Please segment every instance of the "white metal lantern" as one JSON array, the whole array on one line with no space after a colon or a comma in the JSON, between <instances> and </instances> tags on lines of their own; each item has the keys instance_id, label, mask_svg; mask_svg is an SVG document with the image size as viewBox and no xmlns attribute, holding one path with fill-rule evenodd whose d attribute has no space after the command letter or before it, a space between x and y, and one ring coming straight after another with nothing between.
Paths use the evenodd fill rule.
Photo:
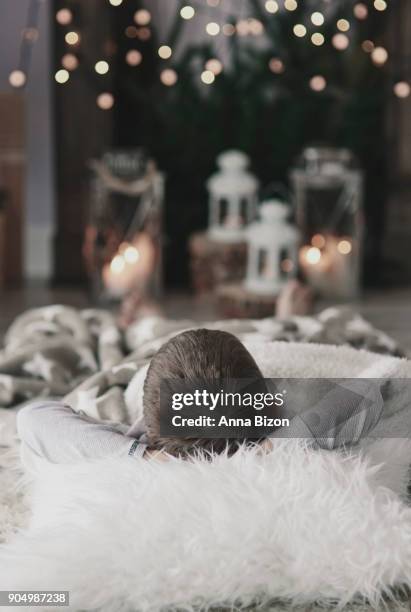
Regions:
<instances>
[{"instance_id":1,"label":"white metal lantern","mask_svg":"<svg viewBox=\"0 0 411 612\"><path fill-rule=\"evenodd\" d=\"M248 255L247 274L245 282L246 289L264 295L277 295L289 278L295 276L297 268L298 246L299 235L297 231L287 220L289 210L288 206L277 200L271 200L262 204L260 210L261 220L251 224L247 230L248 242Z\"/></svg>"},{"instance_id":2,"label":"white metal lantern","mask_svg":"<svg viewBox=\"0 0 411 612\"><path fill-rule=\"evenodd\" d=\"M219 171L210 177L207 183L209 194L209 236L212 240L230 243L245 241L244 229L255 217L257 202L258 181L247 169L249 162L248 156L241 151L230 150L221 154L217 159Z\"/></svg>"},{"instance_id":3,"label":"white metal lantern","mask_svg":"<svg viewBox=\"0 0 411 612\"><path fill-rule=\"evenodd\" d=\"M363 176L351 152L345 149L322 148L311 147L304 150L297 166L291 171L291 180L294 192L298 227L301 233L302 245L300 253L300 269L306 280L322 297L349 299L354 297L358 294L360 282L363 224L362 204L363 196Z\"/></svg>"}]
</instances>

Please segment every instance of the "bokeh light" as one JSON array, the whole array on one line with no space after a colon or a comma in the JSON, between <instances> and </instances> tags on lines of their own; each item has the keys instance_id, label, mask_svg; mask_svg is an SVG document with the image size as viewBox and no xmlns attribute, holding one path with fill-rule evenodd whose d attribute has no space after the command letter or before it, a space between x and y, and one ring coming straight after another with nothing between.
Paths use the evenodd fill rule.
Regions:
<instances>
[{"instance_id":1,"label":"bokeh light","mask_svg":"<svg viewBox=\"0 0 411 612\"><path fill-rule=\"evenodd\" d=\"M66 53L62 58L61 63L64 68L70 71L74 70L78 67L79 63L78 59L75 55L71 53Z\"/></svg>"},{"instance_id":2,"label":"bokeh light","mask_svg":"<svg viewBox=\"0 0 411 612\"><path fill-rule=\"evenodd\" d=\"M388 59L388 54L387 50L383 47L379 46L374 48L371 53L371 58L375 65L380 66L384 65Z\"/></svg>"},{"instance_id":3,"label":"bokeh light","mask_svg":"<svg viewBox=\"0 0 411 612\"><path fill-rule=\"evenodd\" d=\"M317 12L312 13L311 18L312 23L317 26L320 26L324 24L325 18L324 20L324 16L321 12L315 11Z\"/></svg>"},{"instance_id":4,"label":"bokeh light","mask_svg":"<svg viewBox=\"0 0 411 612\"><path fill-rule=\"evenodd\" d=\"M312 43L316 46L320 46L324 44L325 40L324 35L318 32L316 32L312 34L311 39Z\"/></svg>"},{"instance_id":5,"label":"bokeh light","mask_svg":"<svg viewBox=\"0 0 411 612\"><path fill-rule=\"evenodd\" d=\"M405 81L400 81L394 84L394 92L397 97L402 98L406 98L410 96L411 91L411 87L409 83Z\"/></svg>"},{"instance_id":6,"label":"bokeh light","mask_svg":"<svg viewBox=\"0 0 411 612\"><path fill-rule=\"evenodd\" d=\"M201 74L201 80L203 83L208 85L213 83L215 79L215 77L214 73L210 70L204 70Z\"/></svg>"},{"instance_id":7,"label":"bokeh light","mask_svg":"<svg viewBox=\"0 0 411 612\"><path fill-rule=\"evenodd\" d=\"M220 30L220 25L215 22L209 22L206 26L206 30L207 34L211 36L215 36L219 34Z\"/></svg>"},{"instance_id":8,"label":"bokeh light","mask_svg":"<svg viewBox=\"0 0 411 612\"><path fill-rule=\"evenodd\" d=\"M300 38L305 36L307 32L307 31L306 27L302 24L297 24L293 26L293 31L295 35L295 36L300 37Z\"/></svg>"},{"instance_id":9,"label":"bokeh light","mask_svg":"<svg viewBox=\"0 0 411 612\"><path fill-rule=\"evenodd\" d=\"M79 43L80 39L80 37L78 33L74 31L69 31L65 36L65 40L67 44L71 45L75 45Z\"/></svg>"},{"instance_id":10,"label":"bokeh light","mask_svg":"<svg viewBox=\"0 0 411 612\"><path fill-rule=\"evenodd\" d=\"M59 69L55 74L55 79L57 83L62 84L66 83L69 80L70 76L69 72L65 69Z\"/></svg>"},{"instance_id":11,"label":"bokeh light","mask_svg":"<svg viewBox=\"0 0 411 612\"><path fill-rule=\"evenodd\" d=\"M111 93L105 92L100 94L97 98L97 105L103 110L108 110L112 108L114 104L114 97Z\"/></svg>"},{"instance_id":12,"label":"bokeh light","mask_svg":"<svg viewBox=\"0 0 411 612\"><path fill-rule=\"evenodd\" d=\"M138 24L136 25L144 26L148 25L151 21L151 14L148 10L144 9L140 9L135 12L134 17L134 21Z\"/></svg>"},{"instance_id":13,"label":"bokeh light","mask_svg":"<svg viewBox=\"0 0 411 612\"><path fill-rule=\"evenodd\" d=\"M22 87L26 84L27 78L25 73L21 70L15 70L10 73L9 78L9 82L13 87L18 88Z\"/></svg>"},{"instance_id":14,"label":"bokeh light","mask_svg":"<svg viewBox=\"0 0 411 612\"><path fill-rule=\"evenodd\" d=\"M56 14L56 21L61 25L66 25L70 24L73 18L72 12L67 8L63 8L59 10L58 10Z\"/></svg>"},{"instance_id":15,"label":"bokeh light","mask_svg":"<svg viewBox=\"0 0 411 612\"><path fill-rule=\"evenodd\" d=\"M172 55L172 49L167 45L162 45L158 50L158 54L160 58L165 60L170 58Z\"/></svg>"},{"instance_id":16,"label":"bokeh light","mask_svg":"<svg viewBox=\"0 0 411 612\"><path fill-rule=\"evenodd\" d=\"M314 75L310 80L310 86L312 90L318 92L323 91L326 87L326 80L323 76L319 75Z\"/></svg>"},{"instance_id":17,"label":"bokeh light","mask_svg":"<svg viewBox=\"0 0 411 612\"><path fill-rule=\"evenodd\" d=\"M135 66L139 65L142 61L142 54L137 50L131 50L127 52L126 57L126 62L131 66Z\"/></svg>"},{"instance_id":18,"label":"bokeh light","mask_svg":"<svg viewBox=\"0 0 411 612\"><path fill-rule=\"evenodd\" d=\"M187 5L182 7L180 11L180 15L183 19L188 20L192 19L194 17L195 13L195 9L191 6Z\"/></svg>"},{"instance_id":19,"label":"bokeh light","mask_svg":"<svg viewBox=\"0 0 411 612\"><path fill-rule=\"evenodd\" d=\"M338 33L333 36L332 41L333 46L338 50L342 51L348 48L349 44L349 39L347 35L342 33Z\"/></svg>"},{"instance_id":20,"label":"bokeh light","mask_svg":"<svg viewBox=\"0 0 411 612\"><path fill-rule=\"evenodd\" d=\"M271 58L269 62L269 67L271 71L272 72L276 74L282 74L285 70L285 66L282 60L278 58Z\"/></svg>"},{"instance_id":21,"label":"bokeh light","mask_svg":"<svg viewBox=\"0 0 411 612\"><path fill-rule=\"evenodd\" d=\"M162 83L166 86L171 86L175 85L178 79L177 72L173 69L164 69L160 74L160 79Z\"/></svg>"},{"instance_id":22,"label":"bokeh light","mask_svg":"<svg viewBox=\"0 0 411 612\"><path fill-rule=\"evenodd\" d=\"M100 60L96 62L95 67L96 74L103 75L107 74L109 70L109 63L103 60Z\"/></svg>"},{"instance_id":23,"label":"bokeh light","mask_svg":"<svg viewBox=\"0 0 411 612\"><path fill-rule=\"evenodd\" d=\"M265 7L266 11L270 13L270 14L274 14L278 12L279 8L279 7L278 3L274 0L267 0L265 3Z\"/></svg>"}]
</instances>

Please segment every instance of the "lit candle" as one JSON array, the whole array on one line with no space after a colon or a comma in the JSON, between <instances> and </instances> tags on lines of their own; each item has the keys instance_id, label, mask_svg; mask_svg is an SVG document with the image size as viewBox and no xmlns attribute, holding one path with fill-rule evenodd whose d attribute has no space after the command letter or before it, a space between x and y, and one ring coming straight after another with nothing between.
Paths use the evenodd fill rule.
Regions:
<instances>
[{"instance_id":1,"label":"lit candle","mask_svg":"<svg viewBox=\"0 0 411 612\"><path fill-rule=\"evenodd\" d=\"M300 265L308 284L325 297L352 297L355 293L358 271L355 267L350 256L353 250L352 239L319 234L315 234L311 241L311 245L306 245L301 248L299 253Z\"/></svg>"},{"instance_id":2,"label":"lit candle","mask_svg":"<svg viewBox=\"0 0 411 612\"><path fill-rule=\"evenodd\" d=\"M106 264L103 268L102 276L105 287L110 294L115 297L121 297L136 287L143 286L147 283L154 268L155 262L155 248L150 237L142 233L131 243L122 243L110 263Z\"/></svg>"}]
</instances>

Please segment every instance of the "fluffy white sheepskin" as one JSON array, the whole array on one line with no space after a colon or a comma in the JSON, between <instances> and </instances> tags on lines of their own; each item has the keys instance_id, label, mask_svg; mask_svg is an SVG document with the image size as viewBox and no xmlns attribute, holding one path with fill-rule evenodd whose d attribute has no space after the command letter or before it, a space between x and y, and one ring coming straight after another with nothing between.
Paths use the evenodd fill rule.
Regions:
<instances>
[{"instance_id":1,"label":"fluffy white sheepskin","mask_svg":"<svg viewBox=\"0 0 411 612\"><path fill-rule=\"evenodd\" d=\"M63 589L71 591L71 611L98 608L105 612L154 611L172 606L188 609L196 604L246 603L256 599L282 598L301 603L303 611L314 600L324 603L331 599L343 604L357 595L370 598L373 610L383 594L396 585L411 585L411 511L401 499L406 494L411 458L411 441L390 439L367 443L362 452L366 457L307 451L294 441L283 441L268 455L242 451L230 459L219 457L212 461L156 463L127 458L73 466L48 466L24 499L15 487L18 464L15 443L14 413L0 411L0 444L10 449L4 454L0 445L0 541L7 540L9 544L0 547L0 590L21 589ZM342 347L263 342L250 338L247 342L265 376L328 377L411 377L411 362ZM137 375L128 389L129 409L133 417L138 415L142 377ZM26 523L28 505L33 511L30 527L12 539L11 534ZM395 610L406 609L395 603Z\"/></svg>"},{"instance_id":2,"label":"fluffy white sheepskin","mask_svg":"<svg viewBox=\"0 0 411 612\"><path fill-rule=\"evenodd\" d=\"M334 453L308 451L295 441L280 441L271 453L264 455L255 450L238 452L233 458L217 457L212 461L172 461L163 463L138 459L106 460L90 464L48 467L32 490L33 514L31 526L7 546L0 548L0 589L62 589L71 591L71 610L99 609L107 612L137 610L152 611L171 606L189 609L196 604L246 603L256 599L285 598L297 603L336 600L342 603L360 594L377 606L382 593L401 583L411 585L411 511L393 491L384 486L385 475L371 460ZM403 492L410 451L395 440L374 442L369 456L377 458L382 454L401 468Z\"/></svg>"}]
</instances>

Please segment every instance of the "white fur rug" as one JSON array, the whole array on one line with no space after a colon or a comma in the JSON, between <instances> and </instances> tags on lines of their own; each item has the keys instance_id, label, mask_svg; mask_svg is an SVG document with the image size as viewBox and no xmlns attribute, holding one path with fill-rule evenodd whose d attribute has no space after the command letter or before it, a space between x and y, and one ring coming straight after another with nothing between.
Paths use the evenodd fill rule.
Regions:
<instances>
[{"instance_id":1,"label":"white fur rug","mask_svg":"<svg viewBox=\"0 0 411 612\"><path fill-rule=\"evenodd\" d=\"M289 599L294 603L337 600L342 604L361 594L377 606L383 593L400 584L411 584L411 512L395 493L382 485L384 477L376 468L357 457L349 458L333 453L307 451L295 441L281 441L273 452L265 456L254 452L240 452L230 459L218 456L212 463L202 461L161 463L124 460L106 460L91 464L47 468L32 492L33 515L29 531L19 533L10 546L2 549L0 555L0 589L41 589L70 590L72 610L97 609L106 611L141 610L160 610L167 606L188 609L195 605L248 604L254 600ZM401 461L401 451L397 443L384 441L391 461Z\"/></svg>"},{"instance_id":2,"label":"white fur rug","mask_svg":"<svg viewBox=\"0 0 411 612\"><path fill-rule=\"evenodd\" d=\"M288 600L308 612L336 600L341 606L359 595L370 599L372 610L380 604L382 595L398 585L411 585L411 509L400 499L406 492L411 451L409 441L395 439L371 442L361 456L347 457L334 453L308 451L293 441L282 441L269 456L247 451L230 458L218 457L213 461L156 463L147 461L107 460L92 464L47 467L36 485L22 491L15 487L18 470L15 449L13 412L3 410L0 416L0 443L6 452L0 453L0 541L8 542L0 548L0 590L21 589L71 590L71 610L97 609L108 612L218 606L247 604L253 601ZM343 347L257 342L250 338L252 351L266 376L410 376L410 362ZM269 609L280 611L291 606L277 602ZM406 604L396 602L390 610L407 610ZM19 529L27 523L28 503L32 513L29 527ZM359 611L370 607L352 604L348 607Z\"/></svg>"}]
</instances>

